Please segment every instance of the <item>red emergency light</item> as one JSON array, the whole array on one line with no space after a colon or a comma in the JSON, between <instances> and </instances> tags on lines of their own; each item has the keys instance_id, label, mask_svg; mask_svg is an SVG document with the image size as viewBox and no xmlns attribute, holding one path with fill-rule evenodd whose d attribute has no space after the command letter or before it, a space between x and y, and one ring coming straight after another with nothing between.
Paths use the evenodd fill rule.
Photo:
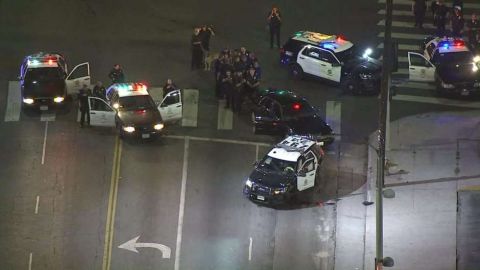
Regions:
<instances>
[{"instance_id":1,"label":"red emergency light","mask_svg":"<svg viewBox=\"0 0 480 270\"><path fill-rule=\"evenodd\" d=\"M292 109L296 111L300 110L301 109L301 105L299 103L295 103L292 105Z\"/></svg>"}]
</instances>

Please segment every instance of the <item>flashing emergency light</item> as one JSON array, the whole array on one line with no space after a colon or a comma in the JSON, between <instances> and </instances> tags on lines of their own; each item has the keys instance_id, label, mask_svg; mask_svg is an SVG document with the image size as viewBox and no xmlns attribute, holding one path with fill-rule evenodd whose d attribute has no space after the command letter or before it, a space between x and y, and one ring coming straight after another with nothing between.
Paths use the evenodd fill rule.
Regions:
<instances>
[{"instance_id":1,"label":"flashing emergency light","mask_svg":"<svg viewBox=\"0 0 480 270\"><path fill-rule=\"evenodd\" d=\"M51 59L49 59L48 62L49 65L53 65L53 60Z\"/></svg>"},{"instance_id":2,"label":"flashing emergency light","mask_svg":"<svg viewBox=\"0 0 480 270\"><path fill-rule=\"evenodd\" d=\"M335 44L333 43L323 43L322 46L323 48L328 49L336 49Z\"/></svg>"},{"instance_id":3,"label":"flashing emergency light","mask_svg":"<svg viewBox=\"0 0 480 270\"><path fill-rule=\"evenodd\" d=\"M299 103L295 103L292 105L292 109L296 111L300 110L301 109L301 105Z\"/></svg>"},{"instance_id":4,"label":"flashing emergency light","mask_svg":"<svg viewBox=\"0 0 480 270\"><path fill-rule=\"evenodd\" d=\"M460 46L464 46L465 44L463 40L455 40L454 42L454 46L458 46L456 47Z\"/></svg>"}]
</instances>

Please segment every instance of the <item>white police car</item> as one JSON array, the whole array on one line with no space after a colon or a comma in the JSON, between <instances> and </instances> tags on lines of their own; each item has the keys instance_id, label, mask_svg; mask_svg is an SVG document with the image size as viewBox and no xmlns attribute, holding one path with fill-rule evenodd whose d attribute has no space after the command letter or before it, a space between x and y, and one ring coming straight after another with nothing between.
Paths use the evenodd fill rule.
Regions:
<instances>
[{"instance_id":1,"label":"white police car","mask_svg":"<svg viewBox=\"0 0 480 270\"><path fill-rule=\"evenodd\" d=\"M423 44L424 49L423 54L414 52L408 52L409 74L409 79L413 81L431 82L435 82L438 93L453 94L460 96L471 96L480 94L480 78L479 65L480 57L476 56L470 50L464 40L459 38L435 37L428 37Z\"/></svg>"},{"instance_id":2,"label":"white police car","mask_svg":"<svg viewBox=\"0 0 480 270\"><path fill-rule=\"evenodd\" d=\"M66 61L64 57L57 53L47 53L39 52L25 57L21 64L19 77L22 97L22 103L24 108L34 107L43 110L47 110L55 105L63 104L67 95L75 94L85 84L90 86L90 71L88 62L77 65L69 73Z\"/></svg>"},{"instance_id":3,"label":"white police car","mask_svg":"<svg viewBox=\"0 0 480 270\"><path fill-rule=\"evenodd\" d=\"M273 147L263 159L255 164L255 168L246 181L243 191L247 198L255 202L270 204L281 204L287 202L297 197L298 193L314 187L319 182L319 170L324 154L322 148L323 142L318 142L313 139L306 136L293 135L288 137Z\"/></svg>"},{"instance_id":4,"label":"white police car","mask_svg":"<svg viewBox=\"0 0 480 270\"><path fill-rule=\"evenodd\" d=\"M285 65L288 65L290 73L294 79L300 79L306 74L342 84L345 89L355 93L368 92L378 92L380 88L380 81L381 65L379 61L368 56L372 51L368 48L361 56L355 49L353 43L339 36L333 35L329 35L308 31L299 31L287 41L280 51L280 62Z\"/></svg>"},{"instance_id":5,"label":"white police car","mask_svg":"<svg viewBox=\"0 0 480 270\"><path fill-rule=\"evenodd\" d=\"M144 140L155 136L161 134L164 128L164 123L178 120L182 118L182 99L180 90L175 90L168 93L158 105L154 102L147 90L147 86L142 83L117 83L110 86L106 91L106 100L96 97L88 96L90 120L91 126L117 127L120 137L130 136L133 137L140 137Z\"/></svg>"}]
</instances>

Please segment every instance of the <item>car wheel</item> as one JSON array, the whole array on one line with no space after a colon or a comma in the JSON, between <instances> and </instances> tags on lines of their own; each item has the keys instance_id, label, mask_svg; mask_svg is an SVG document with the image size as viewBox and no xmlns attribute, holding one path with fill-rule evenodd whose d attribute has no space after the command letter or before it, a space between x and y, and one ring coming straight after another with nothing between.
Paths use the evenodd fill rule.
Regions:
<instances>
[{"instance_id":1,"label":"car wheel","mask_svg":"<svg viewBox=\"0 0 480 270\"><path fill-rule=\"evenodd\" d=\"M300 65L296 64L294 64L290 66L290 74L293 79L297 80L301 80L303 77L303 70Z\"/></svg>"}]
</instances>

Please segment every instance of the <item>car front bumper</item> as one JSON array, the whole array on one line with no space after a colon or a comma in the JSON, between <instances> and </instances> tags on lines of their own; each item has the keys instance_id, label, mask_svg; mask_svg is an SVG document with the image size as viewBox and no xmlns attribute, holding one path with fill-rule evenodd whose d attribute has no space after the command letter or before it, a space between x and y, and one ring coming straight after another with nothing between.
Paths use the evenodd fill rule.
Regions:
<instances>
[{"instance_id":1,"label":"car front bumper","mask_svg":"<svg viewBox=\"0 0 480 270\"><path fill-rule=\"evenodd\" d=\"M259 189L255 190L254 189L247 186L244 186L243 193L248 199L256 203L270 205L281 205L289 202L292 198L292 194L293 193L289 192L278 194L274 194L270 192L266 192L258 190Z\"/></svg>"}]
</instances>

